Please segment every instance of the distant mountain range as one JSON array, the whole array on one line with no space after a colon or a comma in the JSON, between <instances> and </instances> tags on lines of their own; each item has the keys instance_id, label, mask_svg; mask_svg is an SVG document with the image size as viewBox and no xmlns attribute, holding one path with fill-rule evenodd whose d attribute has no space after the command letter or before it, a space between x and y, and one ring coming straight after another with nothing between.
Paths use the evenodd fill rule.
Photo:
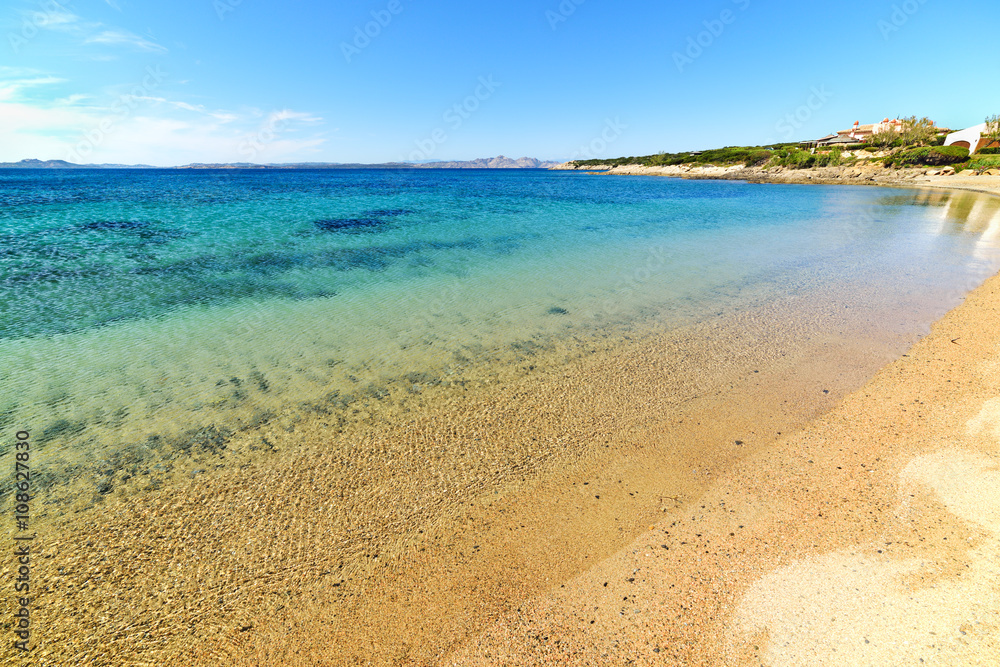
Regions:
<instances>
[{"instance_id":1,"label":"distant mountain range","mask_svg":"<svg viewBox=\"0 0 1000 667\"><path fill-rule=\"evenodd\" d=\"M300 163L278 164L228 163L196 163L174 167L165 167L169 169L309 169L399 169L406 168L429 169L545 169L558 165L558 162L540 160L533 158L523 157L515 160L501 155L493 158L484 158L468 161L450 161L419 163L393 163L371 164L347 163ZM0 162L0 169L151 169L158 168L148 165L100 164L76 164L60 160L48 160L27 159L17 162Z\"/></svg>"},{"instance_id":2,"label":"distant mountain range","mask_svg":"<svg viewBox=\"0 0 1000 667\"><path fill-rule=\"evenodd\" d=\"M543 161L534 158L524 157L515 160L501 155L494 158L482 158L470 161L459 161L437 162L411 165L420 168L449 168L472 169L546 169L560 164L559 162Z\"/></svg>"}]
</instances>

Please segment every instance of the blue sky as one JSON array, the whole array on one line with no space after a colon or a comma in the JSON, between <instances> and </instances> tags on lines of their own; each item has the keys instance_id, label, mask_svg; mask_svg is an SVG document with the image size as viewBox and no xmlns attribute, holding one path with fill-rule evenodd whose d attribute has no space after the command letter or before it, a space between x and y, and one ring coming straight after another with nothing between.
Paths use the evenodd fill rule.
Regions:
<instances>
[{"instance_id":1,"label":"blue sky","mask_svg":"<svg viewBox=\"0 0 1000 667\"><path fill-rule=\"evenodd\" d=\"M555 159L632 155L815 138L850 125L903 115L928 116L948 127L964 128L1000 111L992 27L1000 23L1000 4L992 0L939 0L808 2L749 0L676 1L518 0L482 4L447 0L340 0L336 2L257 0L4 0L0 10L0 162L28 158L169 165L196 162L371 162L488 157L500 154Z\"/></svg>"}]
</instances>

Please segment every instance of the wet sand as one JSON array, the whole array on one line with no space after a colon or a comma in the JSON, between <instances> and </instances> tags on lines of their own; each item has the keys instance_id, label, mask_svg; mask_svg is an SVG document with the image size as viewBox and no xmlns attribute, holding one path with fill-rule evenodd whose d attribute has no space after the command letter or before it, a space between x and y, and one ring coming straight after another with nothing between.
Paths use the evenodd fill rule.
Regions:
<instances>
[{"instance_id":1,"label":"wet sand","mask_svg":"<svg viewBox=\"0 0 1000 667\"><path fill-rule=\"evenodd\" d=\"M520 346L448 383L359 400L343 413L318 414L294 423L276 421L240 434L198 462L199 470L146 493L111 496L42 528L33 574L41 588L33 614L46 664L428 664L446 656L490 623L620 551L651 522L697 498L737 462L819 415L913 341L879 333L834 293L814 301L798 294L668 332L637 326L533 348Z\"/></svg>"},{"instance_id":2,"label":"wet sand","mask_svg":"<svg viewBox=\"0 0 1000 667\"><path fill-rule=\"evenodd\" d=\"M611 558L500 620L446 659L447 664L894 665L992 665L1000 660L1000 391L1000 278L993 278L935 326L932 334L802 432L780 440L729 469L697 500L664 516Z\"/></svg>"},{"instance_id":3,"label":"wet sand","mask_svg":"<svg viewBox=\"0 0 1000 667\"><path fill-rule=\"evenodd\" d=\"M1000 660L1000 276L991 279L933 327L933 333L804 430L776 441L726 471L697 499L653 522L630 545L588 571L500 619L444 660L443 664L856 665L994 665ZM997 192L977 179L965 188Z\"/></svg>"},{"instance_id":4,"label":"wet sand","mask_svg":"<svg viewBox=\"0 0 1000 667\"><path fill-rule=\"evenodd\" d=\"M198 475L134 497L116 498L42 528L41 554L32 573L41 586L33 621L40 630L39 664L219 664L252 665L435 664L876 664L934 656L943 664L990 664L997 651L997 550L996 443L1000 435L996 388L1000 373L1000 279L994 277L899 360L914 340L884 335L851 315L833 294L804 303L796 295L669 332L642 327L508 352L455 381L358 401L348 412L268 425L240 434Z\"/></svg>"}]
</instances>

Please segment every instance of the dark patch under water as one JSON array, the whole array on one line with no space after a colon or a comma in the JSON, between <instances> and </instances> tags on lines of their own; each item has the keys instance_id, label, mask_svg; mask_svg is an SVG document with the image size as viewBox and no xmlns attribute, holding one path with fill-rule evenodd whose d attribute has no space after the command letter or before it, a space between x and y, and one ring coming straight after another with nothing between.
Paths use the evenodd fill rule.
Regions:
<instances>
[{"instance_id":1,"label":"dark patch under water","mask_svg":"<svg viewBox=\"0 0 1000 667\"><path fill-rule=\"evenodd\" d=\"M148 222L142 221L120 220L100 220L87 223L82 223L77 227L82 230L93 231L132 231L149 229L152 225Z\"/></svg>"},{"instance_id":2,"label":"dark patch under water","mask_svg":"<svg viewBox=\"0 0 1000 667\"><path fill-rule=\"evenodd\" d=\"M130 242L161 244L174 240L186 238L189 234L183 230L163 227L154 222L138 220L98 220L79 224L72 231L79 233L98 232L120 233L129 238Z\"/></svg>"},{"instance_id":3,"label":"dark patch under water","mask_svg":"<svg viewBox=\"0 0 1000 667\"><path fill-rule=\"evenodd\" d=\"M206 253L165 262L155 256L131 258L116 254L114 262L53 244L53 258L25 259L8 267L0 286L8 288L6 304L0 304L0 338L20 336L25 332L52 334L144 317L167 309L196 304L219 304L250 297L299 299L335 297L339 286L334 278L300 284L283 279L287 272L295 270L331 269L337 272L363 271L383 272L395 262L418 257L433 266L433 252L453 250L481 251L496 255L508 253L514 241L508 237L486 240L475 238L453 241L421 241L356 248L337 248L266 250L251 254L243 252ZM69 300L57 294L71 288L79 297ZM41 298L52 291L52 298Z\"/></svg>"},{"instance_id":4,"label":"dark patch under water","mask_svg":"<svg viewBox=\"0 0 1000 667\"><path fill-rule=\"evenodd\" d=\"M95 504L123 483L144 480L137 488L154 489L161 485L163 476L170 474L180 461L205 461L225 456L235 435L260 428L278 417L273 411L257 409L250 419L237 423L212 423L188 429L172 435L151 433L142 440L119 444L114 451L105 452L79 464L57 460L37 479L36 488L47 491L80 482L94 493L90 502ZM301 414L336 416L337 425L346 424L348 412L355 404L370 401L383 401L391 396L390 386L411 391L442 384L442 377L423 371L413 371L388 380L383 384L369 384L352 392L331 391L314 401L298 404ZM37 441L39 446L60 448L70 443L77 446L87 427L85 422L57 419L46 426ZM219 380L218 387L230 386L240 390L251 384L256 391L269 392L270 386L265 374L253 370L247 378L233 377ZM0 497L8 498L13 481L0 479ZM68 497L58 491L52 497L57 502ZM10 453L0 449L0 454Z\"/></svg>"},{"instance_id":5,"label":"dark patch under water","mask_svg":"<svg viewBox=\"0 0 1000 667\"><path fill-rule=\"evenodd\" d=\"M384 219L375 217L367 218L353 218L323 219L314 221L313 225L318 229L325 232L336 232L349 231L370 230L384 226L386 223Z\"/></svg>"},{"instance_id":6,"label":"dark patch under water","mask_svg":"<svg viewBox=\"0 0 1000 667\"><path fill-rule=\"evenodd\" d=\"M355 232L374 231L388 224L390 218L408 214L413 212L407 209L376 209L362 214L356 217L322 219L313 221L314 227L323 232Z\"/></svg>"}]
</instances>

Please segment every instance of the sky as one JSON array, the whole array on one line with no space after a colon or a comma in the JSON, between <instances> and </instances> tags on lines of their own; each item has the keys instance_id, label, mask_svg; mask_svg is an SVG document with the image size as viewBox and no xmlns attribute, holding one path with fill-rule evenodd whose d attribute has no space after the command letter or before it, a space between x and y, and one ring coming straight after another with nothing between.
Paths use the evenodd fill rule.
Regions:
<instances>
[{"instance_id":1,"label":"sky","mask_svg":"<svg viewBox=\"0 0 1000 667\"><path fill-rule=\"evenodd\" d=\"M365 162L463 160L500 155L557 160L624 156L812 139L861 123L916 114L957 130L1000 112L992 27L1000 23L1000 3L991 0L846 0L840 2L771 0L652 1L642 0L509 0L481 3L453 0L149 0L0 0L0 162L30 158L165 166L201 162Z\"/></svg>"}]
</instances>

